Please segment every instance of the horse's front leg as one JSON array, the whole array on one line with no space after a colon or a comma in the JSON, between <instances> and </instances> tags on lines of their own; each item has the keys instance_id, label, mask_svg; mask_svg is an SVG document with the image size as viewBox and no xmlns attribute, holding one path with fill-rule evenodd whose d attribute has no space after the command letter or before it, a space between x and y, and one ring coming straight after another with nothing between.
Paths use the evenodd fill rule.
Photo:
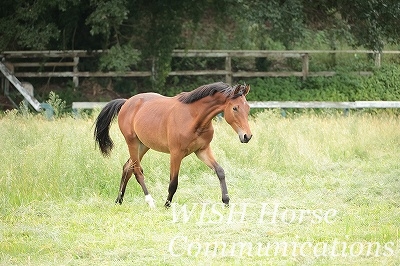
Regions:
<instances>
[{"instance_id":1,"label":"horse's front leg","mask_svg":"<svg viewBox=\"0 0 400 266\"><path fill-rule=\"evenodd\" d=\"M168 196L164 206L168 209L171 205L172 199L177 189L178 185L178 178L181 162L184 156L171 153L170 160L170 181L168 189Z\"/></svg>"},{"instance_id":2,"label":"horse's front leg","mask_svg":"<svg viewBox=\"0 0 400 266\"><path fill-rule=\"evenodd\" d=\"M207 148L200 150L196 152L197 157L202 161L208 166L215 171L218 177L220 184L222 196L222 202L227 206L229 206L229 202L230 200L225 179L225 174L224 170L216 161L213 154L211 149L209 145Z\"/></svg>"},{"instance_id":3,"label":"horse's front leg","mask_svg":"<svg viewBox=\"0 0 400 266\"><path fill-rule=\"evenodd\" d=\"M213 167L217 175L220 182L221 191L222 195L222 202L226 205L224 206L229 207L229 203L230 199L228 193L227 187L225 179L225 173L223 168L216 162L215 161L214 167Z\"/></svg>"}]
</instances>

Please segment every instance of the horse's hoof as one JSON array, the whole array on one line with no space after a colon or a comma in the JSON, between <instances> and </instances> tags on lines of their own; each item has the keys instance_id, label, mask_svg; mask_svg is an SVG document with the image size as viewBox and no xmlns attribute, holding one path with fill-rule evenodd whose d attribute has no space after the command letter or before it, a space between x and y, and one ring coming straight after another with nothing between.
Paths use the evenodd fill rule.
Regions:
<instances>
[{"instance_id":1,"label":"horse's hoof","mask_svg":"<svg viewBox=\"0 0 400 266\"><path fill-rule=\"evenodd\" d=\"M171 201L167 200L164 205L166 209L169 209L171 206Z\"/></svg>"},{"instance_id":2,"label":"horse's hoof","mask_svg":"<svg viewBox=\"0 0 400 266\"><path fill-rule=\"evenodd\" d=\"M227 193L224 198L224 195L222 198L222 202L224 203L225 207L229 207L230 198L229 197Z\"/></svg>"},{"instance_id":3,"label":"horse's hoof","mask_svg":"<svg viewBox=\"0 0 400 266\"><path fill-rule=\"evenodd\" d=\"M148 203L149 207L151 208L155 208L155 205L154 200L150 194L146 195L145 196L145 202Z\"/></svg>"},{"instance_id":4,"label":"horse's hoof","mask_svg":"<svg viewBox=\"0 0 400 266\"><path fill-rule=\"evenodd\" d=\"M115 202L117 204L121 205L123 201L123 199L118 197Z\"/></svg>"}]
</instances>

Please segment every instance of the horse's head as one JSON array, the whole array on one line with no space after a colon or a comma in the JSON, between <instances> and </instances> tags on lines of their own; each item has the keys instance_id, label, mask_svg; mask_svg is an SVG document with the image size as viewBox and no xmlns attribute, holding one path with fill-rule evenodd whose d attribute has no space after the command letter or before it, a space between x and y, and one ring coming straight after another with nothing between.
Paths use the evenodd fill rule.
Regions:
<instances>
[{"instance_id":1,"label":"horse's head","mask_svg":"<svg viewBox=\"0 0 400 266\"><path fill-rule=\"evenodd\" d=\"M248 93L250 89L250 85L236 85L233 92L232 97L228 98L224 111L224 115L225 119L230 126L236 131L239 136L241 143L247 143L251 139L252 135L248 122L248 116L250 109L250 107L245 97Z\"/></svg>"}]
</instances>

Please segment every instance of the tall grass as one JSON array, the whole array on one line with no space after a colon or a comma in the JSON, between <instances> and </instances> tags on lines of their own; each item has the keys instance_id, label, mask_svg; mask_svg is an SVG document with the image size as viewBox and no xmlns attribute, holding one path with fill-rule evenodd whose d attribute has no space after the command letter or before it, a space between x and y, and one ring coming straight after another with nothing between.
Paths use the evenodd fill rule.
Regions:
<instances>
[{"instance_id":1,"label":"tall grass","mask_svg":"<svg viewBox=\"0 0 400 266\"><path fill-rule=\"evenodd\" d=\"M219 184L216 175L193 156L186 157L182 164L178 190L174 198L175 206L167 211L162 206L166 198L169 176L169 155L151 151L142 159L147 185L156 202L157 208L151 211L145 203L142 191L133 177L128 185L123 206L115 205L122 167L128 156L127 148L116 124L111 127L111 134L116 146L109 158L103 158L93 142L93 118L77 119L67 117L49 121L41 116L21 115L11 112L0 117L0 265L52 265L56 264L89 265L137 264L158 265L346 265L377 264L395 265L400 263L399 236L400 212L400 172L398 151L400 147L400 120L392 115L351 114L347 117L337 114L305 114L282 118L278 112L268 111L256 115L250 122L254 137L248 144L241 144L233 130L224 122L215 122L215 134L212 146L217 160L225 169L232 206L228 209L212 204L221 202ZM317 245L317 255L307 246L307 256L302 256L292 244L286 252L257 256L256 244L295 243ZM309 216L299 223L299 211L306 210L336 211L329 219L316 222ZM348 244L342 254L324 254L323 243L335 243ZM195 211L188 221L184 221L179 211L185 208ZM275 206L287 221L280 216L276 223L271 223L271 213ZM207 244L218 242L222 246L206 253ZM233 248L236 242L249 245L241 251ZM222 242L236 252L223 254ZM269 211L260 223L260 215L263 207ZM289 214L297 214L291 222Z\"/></svg>"}]
</instances>

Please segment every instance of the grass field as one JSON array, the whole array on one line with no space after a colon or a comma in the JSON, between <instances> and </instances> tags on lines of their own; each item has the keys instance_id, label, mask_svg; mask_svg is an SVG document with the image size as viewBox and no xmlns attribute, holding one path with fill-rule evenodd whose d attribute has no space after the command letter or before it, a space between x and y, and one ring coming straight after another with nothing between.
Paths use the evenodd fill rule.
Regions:
<instances>
[{"instance_id":1,"label":"grass field","mask_svg":"<svg viewBox=\"0 0 400 266\"><path fill-rule=\"evenodd\" d=\"M224 122L215 122L215 134L212 146L218 161L225 169L231 202L230 209L221 205L219 183L216 175L193 156L186 157L181 168L179 186L171 209L164 209L169 177L169 164L168 155L151 151L144 157L143 165L148 187L156 202L156 209L148 209L139 185L131 179L122 205L115 205L122 167L127 158L127 148L116 124L112 126L111 134L116 146L109 158L103 158L93 142L93 118L75 119L68 117L49 121L40 116L18 115L12 112L0 117L0 265L260 265L400 265L399 237L400 219L400 120L395 116L354 113L344 117L339 114L305 114L282 118L277 112L269 111L258 115L250 121L254 137L248 144L241 144L232 129Z\"/></svg>"}]
</instances>

